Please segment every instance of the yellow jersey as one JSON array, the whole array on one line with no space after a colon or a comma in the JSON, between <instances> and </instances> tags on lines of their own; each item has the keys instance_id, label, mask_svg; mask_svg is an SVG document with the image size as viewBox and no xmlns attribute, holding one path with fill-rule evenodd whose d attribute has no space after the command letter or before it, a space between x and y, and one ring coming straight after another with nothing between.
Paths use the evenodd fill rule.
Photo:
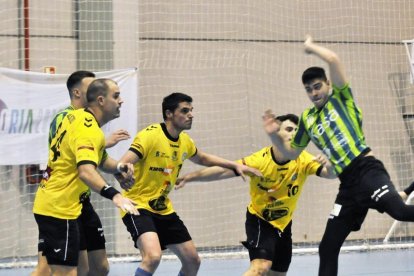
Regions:
<instances>
[{"instance_id":1,"label":"yellow jersey","mask_svg":"<svg viewBox=\"0 0 414 276\"><path fill-rule=\"evenodd\" d=\"M154 213L165 215L173 213L174 211L171 200L167 197L175 184L181 168L185 160L195 155L197 151L196 147L193 141L187 133L181 132L177 140L171 137L168 132L164 123L159 124L153 124L142 130L136 135L131 145L129 150L138 155L140 159L134 166L134 171L135 183L131 189L127 191L123 191L123 195L135 201L138 208L142 208ZM126 213L121 211L123 217Z\"/></svg>"},{"instance_id":2,"label":"yellow jersey","mask_svg":"<svg viewBox=\"0 0 414 276\"><path fill-rule=\"evenodd\" d=\"M323 166L312 160L314 156L304 150L296 160L292 160L283 164L277 163L272 151L272 147L265 147L259 151L238 161L238 162L262 171L263 177L253 176L250 177L250 192L251 200L248 206L248 211L252 214L257 216L267 221L282 232L291 220L306 179L308 175L319 174Z\"/></svg>"},{"instance_id":3,"label":"yellow jersey","mask_svg":"<svg viewBox=\"0 0 414 276\"><path fill-rule=\"evenodd\" d=\"M37 214L63 219L75 219L80 215L82 206L81 202L84 196L89 196L90 190L81 180L78 175L77 166L84 164L92 164L96 167L107 158L107 154L105 150L105 139L104 134L95 118L93 114L86 109L80 109L68 113L62 121L57 130L55 135L51 141L49 152L48 166L39 185L35 198L33 212Z\"/></svg>"}]
</instances>

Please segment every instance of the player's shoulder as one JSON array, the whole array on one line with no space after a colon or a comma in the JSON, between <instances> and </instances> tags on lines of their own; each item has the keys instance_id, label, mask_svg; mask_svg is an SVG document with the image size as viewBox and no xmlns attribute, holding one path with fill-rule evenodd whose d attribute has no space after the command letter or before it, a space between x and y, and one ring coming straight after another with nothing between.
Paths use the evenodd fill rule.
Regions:
<instances>
[{"instance_id":1,"label":"player's shoulder","mask_svg":"<svg viewBox=\"0 0 414 276\"><path fill-rule=\"evenodd\" d=\"M312 157L312 159L314 155L310 153L306 150L304 150L300 153L299 157L303 157L301 158L308 157Z\"/></svg>"},{"instance_id":2,"label":"player's shoulder","mask_svg":"<svg viewBox=\"0 0 414 276\"><path fill-rule=\"evenodd\" d=\"M259 150L255 152L254 152L248 156L245 157L247 158L261 159L272 158L272 146L266 146Z\"/></svg>"},{"instance_id":3,"label":"player's shoulder","mask_svg":"<svg viewBox=\"0 0 414 276\"><path fill-rule=\"evenodd\" d=\"M161 124L159 123L155 123L148 125L148 126L141 130L141 132L148 132L146 133L155 132L161 130Z\"/></svg>"},{"instance_id":4,"label":"player's shoulder","mask_svg":"<svg viewBox=\"0 0 414 276\"><path fill-rule=\"evenodd\" d=\"M335 98L341 100L348 100L353 99L353 95L351 87L349 81L342 86L341 87L334 85L333 84L332 91L332 98Z\"/></svg>"},{"instance_id":5,"label":"player's shoulder","mask_svg":"<svg viewBox=\"0 0 414 276\"><path fill-rule=\"evenodd\" d=\"M268 146L264 147L258 151L252 154L256 155L259 155L263 157L267 156L271 157L272 153L272 146Z\"/></svg>"},{"instance_id":6,"label":"player's shoulder","mask_svg":"<svg viewBox=\"0 0 414 276\"><path fill-rule=\"evenodd\" d=\"M61 114L66 114L66 113L74 111L76 109L71 105L68 106L62 110L61 110L55 115L57 116Z\"/></svg>"},{"instance_id":7,"label":"player's shoulder","mask_svg":"<svg viewBox=\"0 0 414 276\"><path fill-rule=\"evenodd\" d=\"M159 132L163 130L162 129L160 123L153 123L142 129L138 132L138 135L141 136L145 136L158 135Z\"/></svg>"},{"instance_id":8,"label":"player's shoulder","mask_svg":"<svg viewBox=\"0 0 414 276\"><path fill-rule=\"evenodd\" d=\"M341 87L334 84L333 86L332 84L332 90L336 92L347 90L350 90L351 88L350 84L351 83L347 82L345 84L341 86Z\"/></svg>"},{"instance_id":9,"label":"player's shoulder","mask_svg":"<svg viewBox=\"0 0 414 276\"><path fill-rule=\"evenodd\" d=\"M134 139L136 143L137 142L139 141L141 143L145 141L145 143L148 143L152 141L156 140L160 137L162 130L160 123L153 123L144 128L137 132Z\"/></svg>"},{"instance_id":10,"label":"player's shoulder","mask_svg":"<svg viewBox=\"0 0 414 276\"><path fill-rule=\"evenodd\" d=\"M85 130L92 129L100 128L100 127L95 117L89 110L85 108L86 109L78 109L70 112L66 115L65 120L70 124L77 127L78 129L78 126Z\"/></svg>"},{"instance_id":11,"label":"player's shoulder","mask_svg":"<svg viewBox=\"0 0 414 276\"><path fill-rule=\"evenodd\" d=\"M53 118L52 122L54 122L58 120L60 119L58 118L62 118L62 119L70 112L74 111L74 110L73 106L69 106L65 108L66 109L61 110L57 113L55 115Z\"/></svg>"},{"instance_id":12,"label":"player's shoulder","mask_svg":"<svg viewBox=\"0 0 414 276\"><path fill-rule=\"evenodd\" d=\"M83 119L92 120L90 119L95 119L93 114L89 111L86 109L77 109L72 111L67 114L68 118L71 118L71 120L77 119L75 120Z\"/></svg>"},{"instance_id":13,"label":"player's shoulder","mask_svg":"<svg viewBox=\"0 0 414 276\"><path fill-rule=\"evenodd\" d=\"M182 131L179 136L179 139L184 139L193 141L192 139L188 133L184 131Z\"/></svg>"},{"instance_id":14,"label":"player's shoulder","mask_svg":"<svg viewBox=\"0 0 414 276\"><path fill-rule=\"evenodd\" d=\"M309 115L310 116L314 116L312 115L318 113L318 109L316 107L312 106L313 107L309 107L304 110L301 115L302 119L307 119Z\"/></svg>"},{"instance_id":15,"label":"player's shoulder","mask_svg":"<svg viewBox=\"0 0 414 276\"><path fill-rule=\"evenodd\" d=\"M300 154L297 159L297 161L301 162L305 162L307 163L313 161L313 160L315 156L307 151L305 150L303 150Z\"/></svg>"}]
</instances>

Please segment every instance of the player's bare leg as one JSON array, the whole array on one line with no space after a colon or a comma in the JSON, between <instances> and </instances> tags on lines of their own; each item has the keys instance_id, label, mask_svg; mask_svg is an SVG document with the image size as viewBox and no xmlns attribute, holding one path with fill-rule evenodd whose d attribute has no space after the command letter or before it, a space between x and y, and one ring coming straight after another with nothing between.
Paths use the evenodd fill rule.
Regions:
<instances>
[{"instance_id":1,"label":"player's bare leg","mask_svg":"<svg viewBox=\"0 0 414 276\"><path fill-rule=\"evenodd\" d=\"M101 249L97 250L89 251L87 255L88 255L89 269L89 276L104 276L108 275L109 271L109 263L107 258L106 251L105 249Z\"/></svg>"},{"instance_id":2,"label":"player's bare leg","mask_svg":"<svg viewBox=\"0 0 414 276\"><path fill-rule=\"evenodd\" d=\"M48 265L46 257L41 254L44 252L38 252L38 263L34 270L31 274L31 276L35 276L50 275L51 273L51 271L49 265Z\"/></svg>"},{"instance_id":3,"label":"player's bare leg","mask_svg":"<svg viewBox=\"0 0 414 276\"><path fill-rule=\"evenodd\" d=\"M182 264L182 267L180 271L183 275L188 276L190 276L197 275L200 265L200 258L197 252L194 244L192 240L179 244L168 245L167 248L169 248L172 252L176 254L180 260Z\"/></svg>"},{"instance_id":4,"label":"player's bare leg","mask_svg":"<svg viewBox=\"0 0 414 276\"><path fill-rule=\"evenodd\" d=\"M51 265L50 266L52 273L51 275L54 276L77 276L77 267L73 266L52 265Z\"/></svg>"},{"instance_id":5,"label":"player's bare leg","mask_svg":"<svg viewBox=\"0 0 414 276\"><path fill-rule=\"evenodd\" d=\"M248 270L242 275L245 276L257 276L268 275L267 273L269 272L272 265L272 262L268 260L262 259L255 259L250 262L250 266Z\"/></svg>"},{"instance_id":6,"label":"player's bare leg","mask_svg":"<svg viewBox=\"0 0 414 276\"><path fill-rule=\"evenodd\" d=\"M82 250L80 251L79 252L78 262L77 271L77 275L80 276L87 276L89 271L88 259L87 252L86 250Z\"/></svg>"},{"instance_id":7,"label":"player's bare leg","mask_svg":"<svg viewBox=\"0 0 414 276\"><path fill-rule=\"evenodd\" d=\"M153 232L148 232L141 234L137 241L137 245L140 251L142 258L141 263L139 267L143 270L150 273L154 273L160 262L162 254L159 239L157 233Z\"/></svg>"}]
</instances>

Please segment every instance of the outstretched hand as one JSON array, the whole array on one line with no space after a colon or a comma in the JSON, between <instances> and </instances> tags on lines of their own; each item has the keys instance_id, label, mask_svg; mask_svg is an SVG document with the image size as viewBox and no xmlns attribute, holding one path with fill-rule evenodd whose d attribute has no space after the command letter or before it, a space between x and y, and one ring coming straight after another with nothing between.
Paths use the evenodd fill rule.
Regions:
<instances>
[{"instance_id":1,"label":"outstretched hand","mask_svg":"<svg viewBox=\"0 0 414 276\"><path fill-rule=\"evenodd\" d=\"M179 178L176 180L175 189L176 190L183 188L186 185L187 181L185 178L185 176L181 178Z\"/></svg>"},{"instance_id":2,"label":"outstretched hand","mask_svg":"<svg viewBox=\"0 0 414 276\"><path fill-rule=\"evenodd\" d=\"M266 133L269 134L269 135L279 131L280 129L281 123L280 121L276 119L276 117L272 111L272 110L268 109L270 110L266 110L262 117L263 122L263 126Z\"/></svg>"},{"instance_id":3,"label":"outstretched hand","mask_svg":"<svg viewBox=\"0 0 414 276\"><path fill-rule=\"evenodd\" d=\"M238 174L238 175L242 177L243 181L246 181L246 179L245 175L252 176L256 176L260 177L263 176L261 172L260 171L256 169L245 165L240 164L239 163L235 169L235 170Z\"/></svg>"},{"instance_id":4,"label":"outstretched hand","mask_svg":"<svg viewBox=\"0 0 414 276\"><path fill-rule=\"evenodd\" d=\"M106 143L105 147L108 148L115 146L118 142L129 139L130 137L130 136L127 130L121 129L118 130L110 134L106 139Z\"/></svg>"}]
</instances>

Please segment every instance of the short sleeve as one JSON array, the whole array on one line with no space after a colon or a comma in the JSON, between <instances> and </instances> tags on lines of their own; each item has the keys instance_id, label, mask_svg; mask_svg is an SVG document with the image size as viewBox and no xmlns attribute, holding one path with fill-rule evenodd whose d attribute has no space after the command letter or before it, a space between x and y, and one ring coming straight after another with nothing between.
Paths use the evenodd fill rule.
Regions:
<instances>
[{"instance_id":1,"label":"short sleeve","mask_svg":"<svg viewBox=\"0 0 414 276\"><path fill-rule=\"evenodd\" d=\"M87 129L86 130L84 126L80 132L74 139L74 148L73 148L76 158L76 162L78 166L82 164L88 164L86 163L92 164L96 166L100 163L101 159L100 152L104 150L105 145L105 141L103 133L101 131L98 135L95 128Z\"/></svg>"},{"instance_id":2,"label":"short sleeve","mask_svg":"<svg viewBox=\"0 0 414 276\"><path fill-rule=\"evenodd\" d=\"M353 96L352 91L348 83L342 87L338 87L334 85L333 86L333 94L334 96L343 100L353 100Z\"/></svg>"},{"instance_id":3,"label":"short sleeve","mask_svg":"<svg viewBox=\"0 0 414 276\"><path fill-rule=\"evenodd\" d=\"M294 148L304 148L309 144L310 140L310 138L307 132L306 125L305 127L305 122L306 118L304 118L305 116L305 111L301 116L299 121L298 128L292 140L291 145Z\"/></svg>"},{"instance_id":4,"label":"short sleeve","mask_svg":"<svg viewBox=\"0 0 414 276\"><path fill-rule=\"evenodd\" d=\"M242 159L235 161L237 162L252 168L260 169L260 158L262 154L265 154L265 152L259 153L261 152L257 152L245 157L242 158Z\"/></svg>"},{"instance_id":5,"label":"short sleeve","mask_svg":"<svg viewBox=\"0 0 414 276\"><path fill-rule=\"evenodd\" d=\"M306 175L316 175L322 166L320 163L314 160L313 161L314 156L306 151L303 151L301 154L301 162L305 171Z\"/></svg>"},{"instance_id":6,"label":"short sleeve","mask_svg":"<svg viewBox=\"0 0 414 276\"><path fill-rule=\"evenodd\" d=\"M144 159L146 158L154 140L157 140L152 137L152 140L151 138L151 134L156 133L152 130L145 129L141 131L135 136L135 137L131 145L129 150L135 153L140 159Z\"/></svg>"},{"instance_id":7,"label":"short sleeve","mask_svg":"<svg viewBox=\"0 0 414 276\"><path fill-rule=\"evenodd\" d=\"M190 158L197 154L197 148L192 138L189 137L189 144L188 151L188 155Z\"/></svg>"}]
</instances>

